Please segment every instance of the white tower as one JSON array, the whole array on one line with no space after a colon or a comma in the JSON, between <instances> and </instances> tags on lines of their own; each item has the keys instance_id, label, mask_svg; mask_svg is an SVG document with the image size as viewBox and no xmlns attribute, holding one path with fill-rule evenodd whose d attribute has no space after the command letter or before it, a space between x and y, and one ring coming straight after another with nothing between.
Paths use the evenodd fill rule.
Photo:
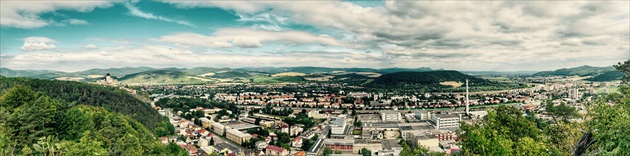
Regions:
<instances>
[{"instance_id":1,"label":"white tower","mask_svg":"<svg viewBox=\"0 0 630 156\"><path fill-rule=\"evenodd\" d=\"M466 113L468 116L469 112L469 92L468 79L466 79Z\"/></svg>"}]
</instances>

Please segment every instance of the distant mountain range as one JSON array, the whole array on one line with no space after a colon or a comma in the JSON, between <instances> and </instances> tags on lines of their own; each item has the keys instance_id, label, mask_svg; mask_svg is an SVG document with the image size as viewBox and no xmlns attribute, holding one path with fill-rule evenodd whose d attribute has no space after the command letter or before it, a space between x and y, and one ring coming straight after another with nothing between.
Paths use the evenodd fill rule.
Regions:
<instances>
[{"instance_id":1,"label":"distant mountain range","mask_svg":"<svg viewBox=\"0 0 630 156\"><path fill-rule=\"evenodd\" d=\"M368 79L374 79L376 83L384 83L385 79L392 78L400 80L403 82L407 81L395 76L407 76L412 73L423 73L414 76L418 82L423 81L418 76L424 77L427 71L445 71L444 73L451 73L454 71L448 71L440 69L435 70L426 67L416 68L385 68L381 69L365 68L343 68L313 67L305 66L303 67L274 67L224 68L201 67L189 68L168 68L132 67L101 69L93 69L76 72L64 72L48 70L13 70L6 68L0 68L0 75L8 77L25 77L41 79L77 79L81 81L91 82L102 78L106 73L110 73L114 77L119 78L122 83L141 83L145 81L159 83L195 83L227 81L234 79L244 82L249 79L256 80L255 82L285 82L277 80L292 80L290 82L295 82L302 78L316 79L321 76L323 80L338 81L357 80L362 81ZM554 71L533 72L529 71L510 72L492 71L463 71L459 74L480 76L481 75L522 75L545 76L591 76L590 81L610 81L620 79L622 74L616 71L612 66L606 67L580 66L581 67L559 69ZM280 73L289 73L287 72L303 73L308 76L296 76L301 78L278 78L272 80L265 78ZM387 74L398 73L391 76ZM381 79L377 79L380 75Z\"/></svg>"},{"instance_id":2,"label":"distant mountain range","mask_svg":"<svg viewBox=\"0 0 630 156\"><path fill-rule=\"evenodd\" d=\"M596 67L584 65L585 66L581 66L572 68L566 68L560 69L553 71L547 71L539 72L532 75L535 76L590 76L592 77L585 80L592 81L612 81L621 79L624 74L616 70L613 66L601 67Z\"/></svg>"},{"instance_id":3,"label":"distant mountain range","mask_svg":"<svg viewBox=\"0 0 630 156\"><path fill-rule=\"evenodd\" d=\"M610 71L615 71L615 69L613 66L603 67L596 67L586 65L572 68L564 68L552 71L547 71L539 72L532 75L536 76L596 76L604 73Z\"/></svg>"},{"instance_id":4,"label":"distant mountain range","mask_svg":"<svg viewBox=\"0 0 630 156\"><path fill-rule=\"evenodd\" d=\"M58 72L59 71L45 70L13 70L6 68L0 68L0 75L7 77L30 77L32 76L45 74Z\"/></svg>"},{"instance_id":5,"label":"distant mountain range","mask_svg":"<svg viewBox=\"0 0 630 156\"><path fill-rule=\"evenodd\" d=\"M381 69L365 68L340 68L318 67L312 67L307 66L303 67L271 67L241 68L237 68L237 70L257 71L261 72L272 73L291 72L310 73L324 73L341 72L339 71L348 72L371 72L384 74L405 71L413 71L417 72L422 71L432 71L432 69L427 67L415 68L385 68Z\"/></svg>"}]
</instances>

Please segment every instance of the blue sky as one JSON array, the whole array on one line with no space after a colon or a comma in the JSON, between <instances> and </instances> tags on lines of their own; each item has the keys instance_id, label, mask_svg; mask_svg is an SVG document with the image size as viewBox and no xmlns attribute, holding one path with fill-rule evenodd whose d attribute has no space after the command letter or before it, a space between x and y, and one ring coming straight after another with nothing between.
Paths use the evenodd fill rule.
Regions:
<instances>
[{"instance_id":1,"label":"blue sky","mask_svg":"<svg viewBox=\"0 0 630 156\"><path fill-rule=\"evenodd\" d=\"M237 67L290 66L363 67L379 68L396 67L418 68L425 67L464 70L497 70L506 71L547 70L584 65L607 66L628 59L630 52L630 5L628 1L597 2L534 2L492 1L485 2L449 1L252 1L174 1L170 0L150 1L1 1L0 28L0 66L14 69L41 69L73 71L95 68L107 68L133 66L170 67Z\"/></svg>"}]
</instances>

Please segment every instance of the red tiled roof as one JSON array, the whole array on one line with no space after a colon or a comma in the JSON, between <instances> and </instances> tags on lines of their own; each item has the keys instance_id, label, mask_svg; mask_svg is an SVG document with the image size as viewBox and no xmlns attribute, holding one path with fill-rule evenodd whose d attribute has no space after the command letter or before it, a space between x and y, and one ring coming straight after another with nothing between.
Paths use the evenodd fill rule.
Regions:
<instances>
[{"instance_id":1,"label":"red tiled roof","mask_svg":"<svg viewBox=\"0 0 630 156\"><path fill-rule=\"evenodd\" d=\"M281 152L285 150L286 149L277 146L271 145L269 145L265 148L268 150L272 150Z\"/></svg>"}]
</instances>

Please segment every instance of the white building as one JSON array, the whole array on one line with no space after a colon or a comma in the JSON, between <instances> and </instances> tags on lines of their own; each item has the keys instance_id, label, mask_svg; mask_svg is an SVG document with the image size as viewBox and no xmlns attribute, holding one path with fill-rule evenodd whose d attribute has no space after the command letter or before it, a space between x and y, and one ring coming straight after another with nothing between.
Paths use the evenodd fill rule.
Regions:
<instances>
[{"instance_id":1,"label":"white building","mask_svg":"<svg viewBox=\"0 0 630 156\"><path fill-rule=\"evenodd\" d=\"M437 129L447 129L458 128L460 125L459 121L461 120L461 113L460 115L454 114L433 114L432 117L431 124Z\"/></svg>"},{"instance_id":2,"label":"white building","mask_svg":"<svg viewBox=\"0 0 630 156\"><path fill-rule=\"evenodd\" d=\"M331 138L344 138L346 137L346 133L348 126L345 119L346 115L339 115L335 120L334 122L335 123L330 125L331 129Z\"/></svg>"},{"instance_id":3,"label":"white building","mask_svg":"<svg viewBox=\"0 0 630 156\"><path fill-rule=\"evenodd\" d=\"M385 111L381 111L381 118L383 122L398 122L402 120L402 117L400 113L395 111L389 110L383 110Z\"/></svg>"}]
</instances>

